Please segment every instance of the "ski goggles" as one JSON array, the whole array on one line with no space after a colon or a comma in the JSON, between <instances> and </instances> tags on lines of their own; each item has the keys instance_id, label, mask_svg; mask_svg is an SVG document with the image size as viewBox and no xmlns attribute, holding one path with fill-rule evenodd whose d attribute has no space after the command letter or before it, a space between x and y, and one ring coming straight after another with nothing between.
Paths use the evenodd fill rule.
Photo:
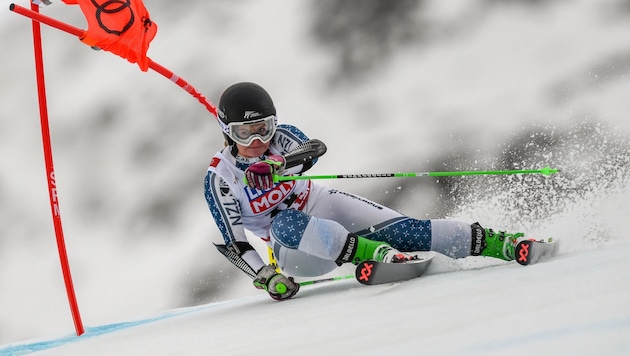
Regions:
<instances>
[{"instance_id":1,"label":"ski goggles","mask_svg":"<svg viewBox=\"0 0 630 356\"><path fill-rule=\"evenodd\" d=\"M233 122L228 124L229 132L229 137L236 142L244 146L248 146L252 143L254 139L259 139L261 142L266 143L270 141L275 133L276 129L276 117L272 115L270 116L256 120L244 122Z\"/></svg>"}]
</instances>

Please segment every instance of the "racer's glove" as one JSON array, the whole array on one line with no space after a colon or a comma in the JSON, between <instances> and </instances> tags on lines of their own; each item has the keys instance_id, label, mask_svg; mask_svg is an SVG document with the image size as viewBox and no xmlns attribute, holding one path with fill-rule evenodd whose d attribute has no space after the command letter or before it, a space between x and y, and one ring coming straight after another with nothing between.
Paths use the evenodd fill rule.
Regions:
<instances>
[{"instance_id":1,"label":"racer's glove","mask_svg":"<svg viewBox=\"0 0 630 356\"><path fill-rule=\"evenodd\" d=\"M245 179L246 183L250 188L254 188L262 190L266 190L272 188L274 184L274 175L281 175L284 170L285 164L285 157L278 155L269 155L267 159L253 164L245 170Z\"/></svg>"},{"instance_id":2,"label":"racer's glove","mask_svg":"<svg viewBox=\"0 0 630 356\"><path fill-rule=\"evenodd\" d=\"M263 289L268 292L271 297L276 300L285 300L294 296L299 291L299 284L294 282L292 277L287 277L280 273L278 273L273 265L266 265L259 270L256 277L253 282L254 286L259 289Z\"/></svg>"}]
</instances>

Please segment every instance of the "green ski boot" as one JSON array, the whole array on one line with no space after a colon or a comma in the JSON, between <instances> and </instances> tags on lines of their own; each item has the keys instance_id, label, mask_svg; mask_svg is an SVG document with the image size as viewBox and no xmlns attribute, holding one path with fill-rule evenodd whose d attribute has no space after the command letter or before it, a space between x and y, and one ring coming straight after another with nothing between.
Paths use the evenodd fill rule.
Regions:
<instances>
[{"instance_id":1,"label":"green ski boot","mask_svg":"<svg viewBox=\"0 0 630 356\"><path fill-rule=\"evenodd\" d=\"M341 255L336 261L338 265L346 262L350 262L356 265L363 261L369 260L383 262L399 263L414 259L414 257L401 252L384 242L371 240L354 234L349 234Z\"/></svg>"},{"instance_id":2,"label":"green ski boot","mask_svg":"<svg viewBox=\"0 0 630 356\"><path fill-rule=\"evenodd\" d=\"M524 233L508 233L504 231L500 231L496 232L491 229L485 229L478 223L474 223L472 226L472 244L471 255L476 256L485 256L497 258L508 261L514 260L514 250L517 243L524 237Z\"/></svg>"}]
</instances>

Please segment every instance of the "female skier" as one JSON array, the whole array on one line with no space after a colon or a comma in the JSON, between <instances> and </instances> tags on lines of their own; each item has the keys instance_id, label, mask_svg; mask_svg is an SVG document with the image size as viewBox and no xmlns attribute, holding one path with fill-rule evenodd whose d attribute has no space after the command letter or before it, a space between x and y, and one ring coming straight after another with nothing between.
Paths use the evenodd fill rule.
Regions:
<instances>
[{"instance_id":1,"label":"female skier","mask_svg":"<svg viewBox=\"0 0 630 356\"><path fill-rule=\"evenodd\" d=\"M396 263L404 262L416 257L404 252L423 251L435 251L454 258L483 255L508 260L514 260L514 246L523 233L511 234L484 229L477 223L472 224L452 219L419 220L402 214L365 198L319 185L309 180L274 182L274 175L296 175L307 171L317 161L295 161L289 153L309 141L308 137L294 125L278 124L275 107L269 94L258 84L244 82L231 85L221 96L218 108L219 120L227 145L212 158L205 179L205 197L212 215L225 241L224 254L234 263L253 277L256 288L266 290L273 299L284 300L293 297L300 289L290 276L309 277L325 274L344 263L358 263L365 260L372 260ZM272 250L282 273L278 272L274 265L266 264L249 242L245 230L264 240Z\"/></svg>"}]
</instances>

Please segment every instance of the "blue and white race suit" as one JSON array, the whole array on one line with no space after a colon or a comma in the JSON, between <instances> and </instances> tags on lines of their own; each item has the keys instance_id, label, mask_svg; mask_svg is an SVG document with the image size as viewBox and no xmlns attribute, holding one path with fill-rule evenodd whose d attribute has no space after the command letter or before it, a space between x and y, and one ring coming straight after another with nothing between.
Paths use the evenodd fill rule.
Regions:
<instances>
[{"instance_id":1,"label":"blue and white race suit","mask_svg":"<svg viewBox=\"0 0 630 356\"><path fill-rule=\"evenodd\" d=\"M205 180L205 196L210 210L227 246L232 247L255 272L266 264L258 253L252 248L242 249L238 246L250 246L245 230L264 240L273 250L279 266L288 275L310 277L325 274L337 267L336 261L340 257L349 232L374 240L387 242L400 251L435 251L457 258L470 255L471 245L471 227L469 223L445 219L419 220L405 216L389 208L359 196L322 186L309 180L299 180L278 182L270 189L265 191L249 188L244 182L244 172L251 164L265 159L270 154L285 155L302 143L308 141L308 137L293 125L280 124L277 128L268 152L263 156L255 158L245 158L238 156L235 146L227 146L212 157ZM299 174L311 167L307 165L288 168L284 175Z\"/></svg>"}]
</instances>

